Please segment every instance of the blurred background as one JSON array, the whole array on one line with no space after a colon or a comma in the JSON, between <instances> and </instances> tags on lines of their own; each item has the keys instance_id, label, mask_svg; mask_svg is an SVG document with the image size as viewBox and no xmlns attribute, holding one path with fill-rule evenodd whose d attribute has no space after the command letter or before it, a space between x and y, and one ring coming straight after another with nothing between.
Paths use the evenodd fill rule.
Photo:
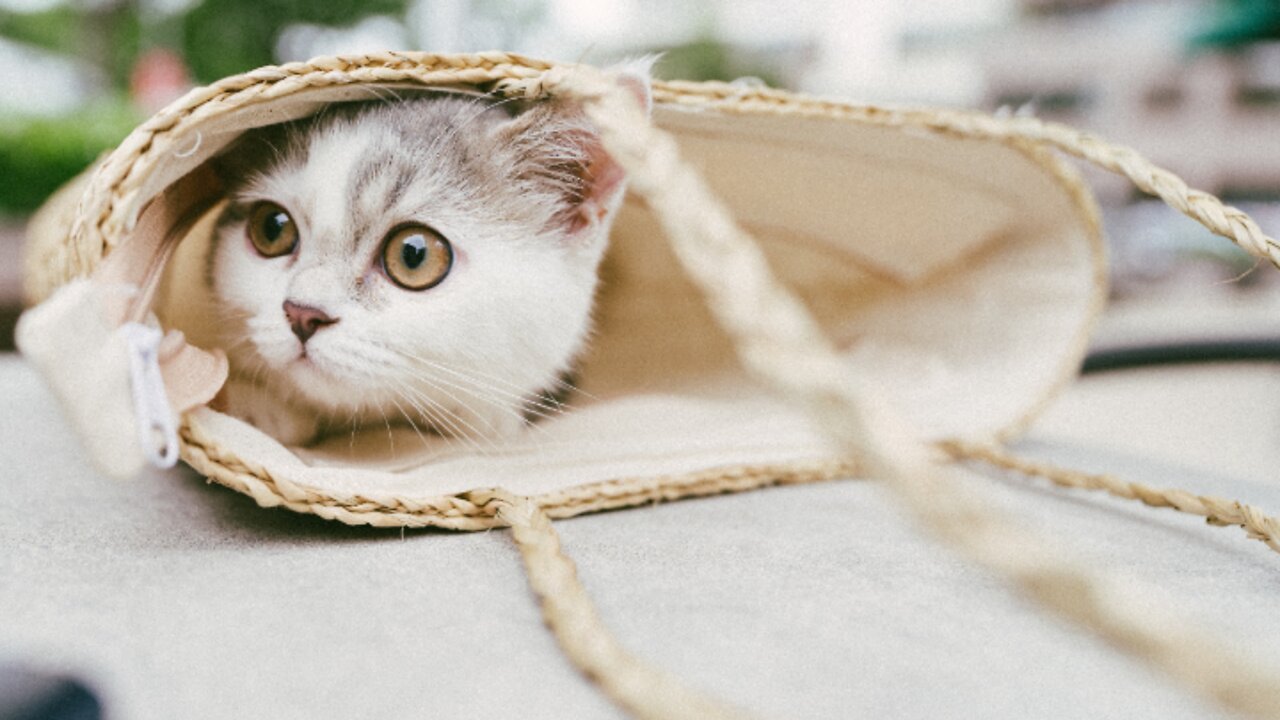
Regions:
<instances>
[{"instance_id":1,"label":"blurred background","mask_svg":"<svg viewBox=\"0 0 1280 720\"><path fill-rule=\"evenodd\" d=\"M49 194L121 140L135 125L191 87L259 66L330 54L395 49L447 51L512 50L547 59L601 64L654 51L665 53L655 72L661 77L699 80L753 77L783 88L878 103L965 107L1062 121L1136 148L1191 183L1249 211L1271 235L1280 234L1280 0L76 0L0 0L0 351L12 349L12 330L20 309L21 249L26 218ZM1115 177L1088 172L1102 205L1112 253L1113 302L1095 339L1096 347L1250 336L1270 339L1272 360L1280 351L1280 275ZM44 707L70 708L65 717L97 717L98 705L89 689L65 678L21 676L29 670L0 668L10 687L40 688ZM1275 436L1254 409L1241 408L1245 417L1267 445Z\"/></svg>"},{"instance_id":2,"label":"blurred background","mask_svg":"<svg viewBox=\"0 0 1280 720\"><path fill-rule=\"evenodd\" d=\"M1133 146L1200 187L1248 210L1274 235L1280 227L1280 0L967 0L963 2L820 0L474 0L0 0L0 309L0 344L8 346L17 309L23 220L52 191L120 140L133 126L192 86L263 65L327 54L396 48L453 51L508 49L550 59L600 63L657 50L665 53L656 71L660 77L694 79L756 77L779 87L882 103L961 106L1061 120ZM1113 252L1115 297L1123 302L1147 299L1202 308L1206 298L1230 304L1244 302L1280 319L1276 275L1160 204L1136 195L1124 180L1089 174L1102 201Z\"/></svg>"}]
</instances>

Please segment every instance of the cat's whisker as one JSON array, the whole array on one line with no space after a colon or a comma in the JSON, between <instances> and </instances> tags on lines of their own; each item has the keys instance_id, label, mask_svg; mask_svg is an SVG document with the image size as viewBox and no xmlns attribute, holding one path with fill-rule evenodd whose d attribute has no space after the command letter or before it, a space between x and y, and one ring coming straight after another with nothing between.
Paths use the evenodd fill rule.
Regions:
<instances>
[{"instance_id":1,"label":"cat's whisker","mask_svg":"<svg viewBox=\"0 0 1280 720\"><path fill-rule=\"evenodd\" d=\"M489 451L496 451L500 448L496 438L500 437L500 432L484 414L476 412L468 405L444 389L424 378L418 378L425 381L435 390L447 396L457 407L470 412L471 417L484 425L485 430L481 430L462 413L446 404L436 401L436 406L439 411L450 418L454 427L461 425L466 432L459 431L461 435L472 440L472 445L477 451L481 450L479 443L483 442ZM425 398L430 396L418 388L413 388L414 392L421 393Z\"/></svg>"},{"instance_id":2,"label":"cat's whisker","mask_svg":"<svg viewBox=\"0 0 1280 720\"><path fill-rule=\"evenodd\" d=\"M250 383L251 384L257 385L262 374L267 368L266 362L255 354L244 360L239 360L236 364L238 374L243 377L247 375Z\"/></svg>"},{"instance_id":3,"label":"cat's whisker","mask_svg":"<svg viewBox=\"0 0 1280 720\"><path fill-rule=\"evenodd\" d=\"M473 390L451 383L442 378L434 378L438 382L447 383L451 387L493 407L500 412L511 417L519 423L521 427L539 436L541 440L549 440L552 436L548 431L536 422L530 422L528 416L532 415L541 419L551 419L554 415L537 411L524 405L513 405L509 402L505 402L485 394L476 394ZM493 430L492 424L484 416L480 415L481 420ZM418 378L430 383L430 379L418 376ZM542 442L537 442L537 448L542 449Z\"/></svg>"},{"instance_id":4,"label":"cat's whisker","mask_svg":"<svg viewBox=\"0 0 1280 720\"><path fill-rule=\"evenodd\" d=\"M389 451L393 457L396 455L395 448L394 436L391 428L391 424L385 409L385 407L378 407L378 409L383 418L387 433Z\"/></svg>"},{"instance_id":5,"label":"cat's whisker","mask_svg":"<svg viewBox=\"0 0 1280 720\"><path fill-rule=\"evenodd\" d=\"M471 373L522 392L526 390L502 376L486 373L476 370L474 366L490 364L494 361L488 353L483 353L467 353L467 360L469 364L464 368L457 366L445 366L456 372L462 371ZM564 381L557 375L549 381L549 387L563 387ZM438 363L443 361L433 360ZM530 360L536 363L537 360Z\"/></svg>"},{"instance_id":6,"label":"cat's whisker","mask_svg":"<svg viewBox=\"0 0 1280 720\"><path fill-rule=\"evenodd\" d=\"M522 416L521 409L542 418L548 419L564 411L563 407L546 405L532 395L520 395L483 383L477 379L442 366L432 366L437 370L451 374L470 386L465 386L439 377L435 378L438 382L442 382L482 402L507 411L516 416Z\"/></svg>"},{"instance_id":7,"label":"cat's whisker","mask_svg":"<svg viewBox=\"0 0 1280 720\"><path fill-rule=\"evenodd\" d=\"M516 402L522 407L536 408L546 412L541 417L549 417L563 413L569 409L567 405L556 398L546 395L545 391L529 393L507 391L496 385L500 384L504 386L521 390L518 386L513 383L496 378L490 379L475 371L468 372L437 363L432 366L441 371L446 372L487 391L495 392ZM556 381L553 381L548 387L553 387Z\"/></svg>"},{"instance_id":8,"label":"cat's whisker","mask_svg":"<svg viewBox=\"0 0 1280 720\"><path fill-rule=\"evenodd\" d=\"M476 415L486 425L489 432L484 432L437 400L399 378L391 377L392 381L399 385L402 391L398 393L404 400L411 400L406 391L425 403L426 407L416 401L412 403L421 414L430 418L434 424L448 430L450 434L468 441L478 437L493 445L493 438L498 430L481 414ZM344 347L345 354L353 355L363 361L358 363L343 363L344 375L364 375L373 384L380 384L387 379L384 375L368 371L367 366L376 366L387 358L370 357L360 345ZM468 404L447 389L425 380L438 392L460 407L467 408ZM472 395L466 388L449 383L450 388Z\"/></svg>"},{"instance_id":9,"label":"cat's whisker","mask_svg":"<svg viewBox=\"0 0 1280 720\"><path fill-rule=\"evenodd\" d=\"M443 423L437 416L429 405L426 407L406 391L397 391L397 395L412 407L416 411L418 416L425 419L434 427L439 431L448 431L447 428L442 427Z\"/></svg>"},{"instance_id":10,"label":"cat's whisker","mask_svg":"<svg viewBox=\"0 0 1280 720\"><path fill-rule=\"evenodd\" d=\"M413 362L414 355L395 348L374 345L382 353L371 356L364 354L364 359L369 365L384 366L397 360L411 363L406 369L410 371L414 379L430 385L438 392L445 395L458 405L469 410L480 404L488 405L519 422L522 427L532 428L536 434L546 437L551 437L544 428L527 421L530 415L541 418L551 418L550 412L560 409L547 407L549 412L541 412L524 398L489 386L443 365L438 367L458 375L460 379L469 383L474 387L462 385L443 377L433 376L424 377L422 372L425 368ZM502 435L485 414L477 412L476 416L490 432L476 433L496 449L496 439ZM447 389L455 390L474 402L465 402ZM494 397L495 394L508 396L517 403L503 401ZM398 385L405 386L402 378L392 378ZM426 395L420 388L413 388L414 393ZM452 432L457 432L457 423L453 424Z\"/></svg>"},{"instance_id":11,"label":"cat's whisker","mask_svg":"<svg viewBox=\"0 0 1280 720\"><path fill-rule=\"evenodd\" d=\"M475 370L463 371L429 358L393 348L386 348L392 352L411 362L427 366L449 374L473 385L478 389L490 391L522 404L531 403L551 413L559 413L567 410L566 405L549 397L550 404L534 395L522 393L523 388L503 378ZM503 390L501 386L510 387L513 391Z\"/></svg>"},{"instance_id":12,"label":"cat's whisker","mask_svg":"<svg viewBox=\"0 0 1280 720\"><path fill-rule=\"evenodd\" d=\"M368 92L377 101L390 104L391 100L400 101L403 99L393 88L368 85L357 85L356 87L363 91ZM380 94L379 91L385 91L387 96Z\"/></svg>"},{"instance_id":13,"label":"cat's whisker","mask_svg":"<svg viewBox=\"0 0 1280 720\"><path fill-rule=\"evenodd\" d=\"M458 440L467 444L476 452L483 452L476 439L480 434L475 428L444 406L420 391L408 385L402 385L404 392L401 396L424 416L430 419L438 427L442 426L449 431L451 438ZM470 435L462 429L455 421L461 421L470 431ZM415 397L426 403L426 407L416 401Z\"/></svg>"},{"instance_id":14,"label":"cat's whisker","mask_svg":"<svg viewBox=\"0 0 1280 720\"><path fill-rule=\"evenodd\" d=\"M411 417L395 398L390 401L395 405L397 410L418 436L425 447L429 447L430 443L418 427Z\"/></svg>"},{"instance_id":15,"label":"cat's whisker","mask_svg":"<svg viewBox=\"0 0 1280 720\"><path fill-rule=\"evenodd\" d=\"M437 382L442 383L517 419L525 426L534 428L538 432L545 435L546 431L537 425L525 422L527 416L531 415L541 419L549 419L564 411L563 407L554 407L539 403L533 396L523 397L494 388L485 386L474 379L455 372L463 380L471 383L476 387L466 387L439 377L433 378ZM492 393L510 398L507 402L493 397ZM439 370L454 372L440 365ZM425 377L421 379L429 382ZM514 404L509 400L515 400Z\"/></svg>"},{"instance_id":16,"label":"cat's whisker","mask_svg":"<svg viewBox=\"0 0 1280 720\"><path fill-rule=\"evenodd\" d=\"M222 348L229 356L238 353L241 349L248 348L252 348L252 342L250 338L246 337L241 338L229 343L224 342L218 343L218 347Z\"/></svg>"},{"instance_id":17,"label":"cat's whisker","mask_svg":"<svg viewBox=\"0 0 1280 720\"><path fill-rule=\"evenodd\" d=\"M497 446L493 438L498 432L491 422L481 414L477 414L477 418L486 425L489 431L488 433L482 432L464 417L443 404L435 401L435 406L444 414L464 426L469 433L459 433L474 439L483 440L490 445L490 449L496 450ZM436 390L447 396L454 403L464 408L468 406L447 390L440 387L427 378L422 377L418 378L430 385ZM406 385L409 390L419 394L422 398L430 400L430 396L416 388ZM456 430L457 424L450 423Z\"/></svg>"},{"instance_id":18,"label":"cat's whisker","mask_svg":"<svg viewBox=\"0 0 1280 720\"><path fill-rule=\"evenodd\" d=\"M561 377L557 377L553 383L552 387L556 390L581 396L582 398L593 401L599 401L599 397L583 389L571 381ZM560 401L554 401L563 407L566 404Z\"/></svg>"}]
</instances>

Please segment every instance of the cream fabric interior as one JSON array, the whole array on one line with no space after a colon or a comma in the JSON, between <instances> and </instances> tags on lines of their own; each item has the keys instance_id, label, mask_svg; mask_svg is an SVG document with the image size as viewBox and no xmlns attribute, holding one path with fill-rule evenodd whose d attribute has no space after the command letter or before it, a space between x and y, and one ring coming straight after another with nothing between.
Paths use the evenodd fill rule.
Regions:
<instances>
[{"instance_id":1,"label":"cream fabric interior","mask_svg":"<svg viewBox=\"0 0 1280 720\"><path fill-rule=\"evenodd\" d=\"M851 121L658 105L654 122L677 137L683 152L763 246L777 272L798 291L858 372L875 380L931 437L983 437L1013 433L1074 373L1102 294L1102 248L1089 212L1062 177L1011 146ZM381 429L331 439L317 448L289 450L241 421L201 408L188 419L217 434L225 450L253 460L278 477L336 492L436 495L498 484L525 495L614 478L685 473L721 466L826 458L832 451L816 430L781 400L759 390L739 368L730 343L686 280L647 207L628 197L604 265L595 341L583 360L572 412L536 425L511 442L474 448L434 437L425 442L409 428ZM226 145L240 129L301 116L329 101L369 96L367 90L345 88L305 93L211 121L203 128L198 151L156 171L146 186L156 193ZM208 305L191 273L206 249L208 221L182 243L156 308L164 323L184 329L199 344Z\"/></svg>"}]
</instances>

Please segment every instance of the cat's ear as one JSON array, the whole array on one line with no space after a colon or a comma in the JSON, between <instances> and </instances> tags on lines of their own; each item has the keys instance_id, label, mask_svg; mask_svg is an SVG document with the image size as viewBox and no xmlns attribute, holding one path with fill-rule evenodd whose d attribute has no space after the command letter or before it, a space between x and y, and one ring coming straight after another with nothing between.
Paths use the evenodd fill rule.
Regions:
<instances>
[{"instance_id":1,"label":"cat's ear","mask_svg":"<svg viewBox=\"0 0 1280 720\"><path fill-rule=\"evenodd\" d=\"M552 100L535 105L519 115L504 129L516 152L518 180L530 184L538 191L551 193L557 205L549 221L549 229L562 234L571 240L591 238L617 206L625 189L625 172L605 150L599 134L579 105L567 100ZM653 59L644 59L613 69L618 86L631 93L647 114L652 106L649 73Z\"/></svg>"},{"instance_id":2,"label":"cat's ear","mask_svg":"<svg viewBox=\"0 0 1280 720\"><path fill-rule=\"evenodd\" d=\"M651 112L653 103L652 92L652 71L660 56L656 54L651 54L614 66L611 70L616 76L616 81L620 87L630 92L643 109L647 115Z\"/></svg>"}]
</instances>

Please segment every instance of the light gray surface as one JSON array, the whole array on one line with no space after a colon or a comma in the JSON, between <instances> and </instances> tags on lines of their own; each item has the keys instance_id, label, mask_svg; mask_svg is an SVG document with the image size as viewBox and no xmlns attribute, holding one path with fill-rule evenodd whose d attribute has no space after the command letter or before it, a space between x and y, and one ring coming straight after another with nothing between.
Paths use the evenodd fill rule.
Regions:
<instances>
[{"instance_id":1,"label":"light gray surface","mask_svg":"<svg viewBox=\"0 0 1280 720\"><path fill-rule=\"evenodd\" d=\"M256 505L185 471L151 474L129 484L98 478L86 466L47 392L21 360L0 356L0 659L24 659L78 672L96 684L115 718L398 717L616 717L614 709L568 666L542 624L507 532L456 534L351 528ZM848 481L653 506L558 522L561 538L607 622L634 652L711 692L769 718L1206 718L1219 716L1158 676L1038 611L918 532L875 482ZM1055 407L1022 449L1035 455L1279 508L1280 376L1257 367L1120 374L1081 382ZM1194 518L990 475L964 480L1084 561L1159 585L1197 623L1224 629L1224 641L1275 663L1280 659L1280 557L1235 529L1209 528Z\"/></svg>"}]
</instances>

